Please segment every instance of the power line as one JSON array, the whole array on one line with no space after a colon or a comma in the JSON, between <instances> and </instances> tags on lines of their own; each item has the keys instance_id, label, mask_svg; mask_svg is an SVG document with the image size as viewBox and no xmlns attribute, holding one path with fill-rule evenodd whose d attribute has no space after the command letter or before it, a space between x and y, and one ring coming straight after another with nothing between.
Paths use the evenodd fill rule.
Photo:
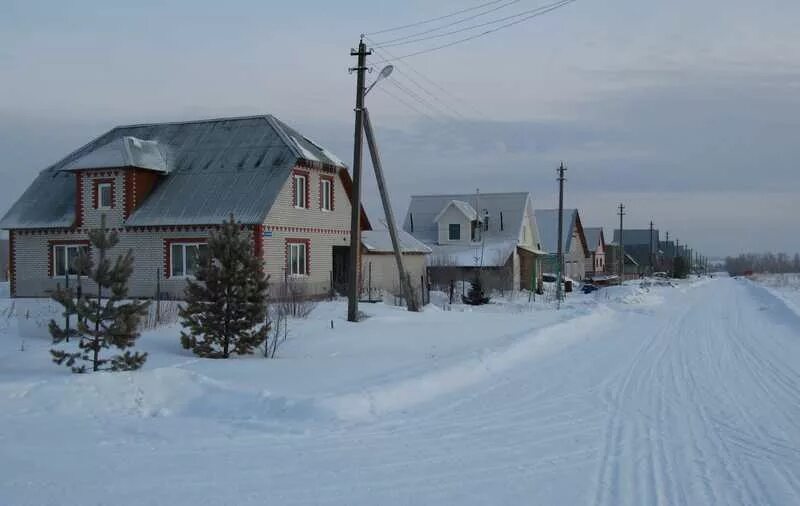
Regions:
<instances>
[{"instance_id":1,"label":"power line","mask_svg":"<svg viewBox=\"0 0 800 506\"><path fill-rule=\"evenodd\" d=\"M441 92L455 103L457 102L468 108L479 117L487 118L485 114L467 101L461 98L432 79L417 69L409 61L399 62L395 62L395 55L387 49L375 49L375 53L386 61L390 61L394 63L396 71L404 76L417 87L435 100L442 104L461 118L466 118L466 115L461 112L458 108L441 99L436 93L413 78L404 69L408 70L427 83ZM374 43L369 37L365 37L369 42Z\"/></svg>"},{"instance_id":2,"label":"power line","mask_svg":"<svg viewBox=\"0 0 800 506\"><path fill-rule=\"evenodd\" d=\"M406 101L384 87L377 87L376 90L387 95L399 103L403 105L407 108L420 115L425 117L430 120L435 122L437 120L425 112L420 110L415 106Z\"/></svg>"},{"instance_id":3,"label":"power line","mask_svg":"<svg viewBox=\"0 0 800 506\"><path fill-rule=\"evenodd\" d=\"M572 3L577 0L562 0L562 1L552 5L546 9L514 21L480 33L441 45L406 54L389 60L384 59L373 63L378 64L390 61L398 61L428 53L454 46L458 44L473 40L478 38L518 24L528 20L548 13Z\"/></svg>"},{"instance_id":4,"label":"power line","mask_svg":"<svg viewBox=\"0 0 800 506\"><path fill-rule=\"evenodd\" d=\"M387 41L378 43L374 46L378 48L385 47L391 47L415 43L433 39L440 38L500 23L543 11L548 11L553 7L562 5L568 3L573 0L561 0L544 6L541 6L514 14L462 28L423 37L413 38L411 36L394 39L399 42ZM438 30L429 30L428 33L433 32Z\"/></svg>"},{"instance_id":5,"label":"power line","mask_svg":"<svg viewBox=\"0 0 800 506\"><path fill-rule=\"evenodd\" d=\"M367 35L376 35L384 33L392 32L427 24L446 19L465 13L480 9L485 7L505 1L506 0L494 0L469 8L468 8L453 12L449 14L433 18L404 25L394 27L373 32L366 34Z\"/></svg>"},{"instance_id":6,"label":"power line","mask_svg":"<svg viewBox=\"0 0 800 506\"><path fill-rule=\"evenodd\" d=\"M480 12L467 17L456 20L443 25L407 35L379 42L378 45L387 45L395 42L428 34L453 26L464 23L507 7L516 3L518 3L522 0L504 0L506 3L491 8L485 11Z\"/></svg>"},{"instance_id":7,"label":"power line","mask_svg":"<svg viewBox=\"0 0 800 506\"><path fill-rule=\"evenodd\" d=\"M387 80L387 82L411 98L422 106L430 110L434 110L436 113L446 117L453 117L441 109L424 98L395 79Z\"/></svg>"}]
</instances>

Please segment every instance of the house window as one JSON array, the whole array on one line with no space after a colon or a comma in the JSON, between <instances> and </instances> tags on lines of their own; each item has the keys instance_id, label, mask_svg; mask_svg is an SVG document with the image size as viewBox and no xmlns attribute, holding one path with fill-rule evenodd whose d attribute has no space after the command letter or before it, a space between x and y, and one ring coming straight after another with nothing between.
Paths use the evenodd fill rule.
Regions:
<instances>
[{"instance_id":1,"label":"house window","mask_svg":"<svg viewBox=\"0 0 800 506\"><path fill-rule=\"evenodd\" d=\"M448 236L450 241L459 241L461 238L461 229L460 224L449 224L448 231L449 232Z\"/></svg>"},{"instance_id":2,"label":"house window","mask_svg":"<svg viewBox=\"0 0 800 506\"><path fill-rule=\"evenodd\" d=\"M307 244L304 240L303 242L292 242L288 244L287 251L287 267L289 275L298 276L303 276L308 275L308 248Z\"/></svg>"},{"instance_id":3,"label":"house window","mask_svg":"<svg viewBox=\"0 0 800 506\"><path fill-rule=\"evenodd\" d=\"M480 222L474 219L471 223L471 242L481 242L481 231L482 227Z\"/></svg>"},{"instance_id":4,"label":"house window","mask_svg":"<svg viewBox=\"0 0 800 506\"><path fill-rule=\"evenodd\" d=\"M82 250L88 256L88 246L79 244L73 245L53 245L53 259L52 272L55 277L78 274L74 267L75 260L77 259Z\"/></svg>"},{"instance_id":5,"label":"house window","mask_svg":"<svg viewBox=\"0 0 800 506\"><path fill-rule=\"evenodd\" d=\"M305 174L296 173L293 177L293 189L294 187L293 203L296 208L308 208L307 194L308 184L308 176Z\"/></svg>"},{"instance_id":6,"label":"house window","mask_svg":"<svg viewBox=\"0 0 800 506\"><path fill-rule=\"evenodd\" d=\"M102 183L98 185L98 209L107 210L113 208L113 202L112 183Z\"/></svg>"},{"instance_id":7,"label":"house window","mask_svg":"<svg viewBox=\"0 0 800 506\"><path fill-rule=\"evenodd\" d=\"M170 273L171 277L195 277L199 264L201 255L206 254L208 246L203 243L172 243L170 254Z\"/></svg>"},{"instance_id":8,"label":"house window","mask_svg":"<svg viewBox=\"0 0 800 506\"><path fill-rule=\"evenodd\" d=\"M333 210L333 187L332 180L328 178L322 178L320 181L320 209L327 211Z\"/></svg>"}]
</instances>

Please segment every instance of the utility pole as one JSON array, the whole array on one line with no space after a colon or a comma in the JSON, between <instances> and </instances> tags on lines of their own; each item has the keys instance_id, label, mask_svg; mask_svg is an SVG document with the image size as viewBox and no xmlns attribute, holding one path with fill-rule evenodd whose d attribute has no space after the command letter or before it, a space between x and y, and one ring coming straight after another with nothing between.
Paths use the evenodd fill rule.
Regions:
<instances>
[{"instance_id":1,"label":"utility pole","mask_svg":"<svg viewBox=\"0 0 800 506\"><path fill-rule=\"evenodd\" d=\"M352 198L349 262L348 281L348 321L353 322L358 321L358 300L359 292L358 285L359 277L361 198L360 194L363 135L363 109L365 90L366 57L373 52L368 51L362 37L356 50L351 49L351 56L357 56L357 66L348 70L352 73L354 70L357 74L355 117L353 169Z\"/></svg>"},{"instance_id":2,"label":"utility pole","mask_svg":"<svg viewBox=\"0 0 800 506\"><path fill-rule=\"evenodd\" d=\"M563 195L565 178L564 174L567 169L562 161L558 171L559 175L558 179L559 183L559 199L558 222L557 264L557 296L558 306L560 309L560 303L562 299L562 285L564 265L563 246Z\"/></svg>"},{"instance_id":3,"label":"utility pole","mask_svg":"<svg viewBox=\"0 0 800 506\"><path fill-rule=\"evenodd\" d=\"M666 234L665 244L667 248L670 248L669 237L669 231L667 231ZM671 252L669 251L668 250L665 254L665 256L669 254L671 258Z\"/></svg>"},{"instance_id":4,"label":"utility pole","mask_svg":"<svg viewBox=\"0 0 800 506\"><path fill-rule=\"evenodd\" d=\"M363 112L364 126L373 167L386 218L400 280L400 284L403 291L408 310L415 312L420 311L420 307L411 284L411 282L405 270L402 258L402 254L399 243L394 215L389 198L378 149L368 110L365 106Z\"/></svg>"},{"instance_id":5,"label":"utility pole","mask_svg":"<svg viewBox=\"0 0 800 506\"><path fill-rule=\"evenodd\" d=\"M626 213L624 212L625 208L624 204L620 203L619 208L618 214L620 219L619 242L619 265L618 270L620 277L620 283L622 284L624 281L624 256L625 258L623 235L623 217Z\"/></svg>"},{"instance_id":6,"label":"utility pole","mask_svg":"<svg viewBox=\"0 0 800 506\"><path fill-rule=\"evenodd\" d=\"M654 260L653 239L654 225L651 219L649 226L649 253L650 275L652 276L654 269Z\"/></svg>"}]
</instances>

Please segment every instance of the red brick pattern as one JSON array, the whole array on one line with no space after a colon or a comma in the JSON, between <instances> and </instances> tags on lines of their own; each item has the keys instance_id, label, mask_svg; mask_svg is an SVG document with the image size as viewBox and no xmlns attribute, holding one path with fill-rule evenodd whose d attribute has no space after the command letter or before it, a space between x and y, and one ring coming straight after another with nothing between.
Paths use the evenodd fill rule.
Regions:
<instances>
[{"instance_id":1,"label":"red brick pattern","mask_svg":"<svg viewBox=\"0 0 800 506\"><path fill-rule=\"evenodd\" d=\"M132 170L125 171L123 182L123 198L124 200L123 217L124 221L130 216L135 204L134 200L136 193L136 171Z\"/></svg>"},{"instance_id":2,"label":"red brick pattern","mask_svg":"<svg viewBox=\"0 0 800 506\"><path fill-rule=\"evenodd\" d=\"M82 227L83 223L83 181L84 177L82 172L79 171L75 173L76 179L76 217L74 226L78 228Z\"/></svg>"},{"instance_id":3,"label":"red brick pattern","mask_svg":"<svg viewBox=\"0 0 800 506\"><path fill-rule=\"evenodd\" d=\"M253 229L254 255L258 259L263 263L264 240L263 235L264 226L262 224L258 224L253 227Z\"/></svg>"}]
</instances>

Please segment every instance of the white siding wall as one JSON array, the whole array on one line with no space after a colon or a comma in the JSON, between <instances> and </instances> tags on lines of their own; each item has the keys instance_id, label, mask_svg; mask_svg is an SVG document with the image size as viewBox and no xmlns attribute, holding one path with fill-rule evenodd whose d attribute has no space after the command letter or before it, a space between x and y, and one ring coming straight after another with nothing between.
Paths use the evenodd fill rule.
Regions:
<instances>
[{"instance_id":1,"label":"white siding wall","mask_svg":"<svg viewBox=\"0 0 800 506\"><path fill-rule=\"evenodd\" d=\"M399 293L399 278L394 255L390 253L373 254L367 253L362 256L362 278L365 291L371 285L373 292L377 290L395 294ZM403 254L404 266L411 280L412 286L418 291L421 277L426 275L426 255L420 254ZM370 265L371 263L371 284L369 281Z\"/></svg>"},{"instance_id":2,"label":"white siding wall","mask_svg":"<svg viewBox=\"0 0 800 506\"><path fill-rule=\"evenodd\" d=\"M119 170L115 171L84 171L81 178L82 196L83 220L83 227L90 228L99 228L102 214L106 216L106 226L110 228L115 228L123 226L124 206L124 171ZM112 178L114 187L114 207L109 210L104 210L94 209L93 200L93 191L94 181Z\"/></svg>"},{"instance_id":3,"label":"white siding wall","mask_svg":"<svg viewBox=\"0 0 800 506\"><path fill-rule=\"evenodd\" d=\"M444 214L440 218L438 224L438 244L461 244L459 243L469 244L471 231L470 228L470 222L465 215L453 206L450 206ZM451 241L449 238L449 224L460 224L460 241Z\"/></svg>"},{"instance_id":4,"label":"white siding wall","mask_svg":"<svg viewBox=\"0 0 800 506\"><path fill-rule=\"evenodd\" d=\"M349 246L349 235L351 206L340 177L317 169L297 168L309 175L310 205L308 209L295 208L293 202L293 183L292 178L287 179L264 223L264 231L272 236L263 238L265 270L273 283L283 282L286 275L286 239L310 239L309 275L296 278L306 284L317 293L326 293L330 287L331 272L333 267L332 246ZM333 211L324 211L320 209L320 176L334 176Z\"/></svg>"}]
</instances>

